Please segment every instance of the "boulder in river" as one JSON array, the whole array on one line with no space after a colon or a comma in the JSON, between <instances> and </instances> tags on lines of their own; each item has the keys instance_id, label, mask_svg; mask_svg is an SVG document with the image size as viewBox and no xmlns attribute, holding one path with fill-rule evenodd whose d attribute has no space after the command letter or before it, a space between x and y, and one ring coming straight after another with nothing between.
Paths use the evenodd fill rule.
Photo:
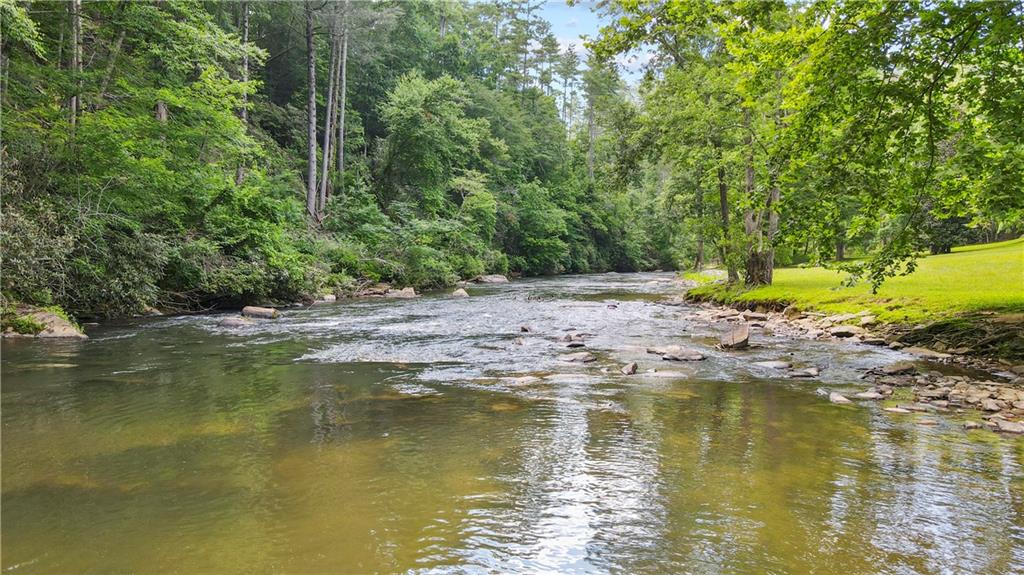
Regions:
<instances>
[{"instance_id":1,"label":"boulder in river","mask_svg":"<svg viewBox=\"0 0 1024 575\"><path fill-rule=\"evenodd\" d=\"M565 346L568 348L580 348L585 347L585 343L581 341L571 341Z\"/></svg>"},{"instance_id":2,"label":"boulder in river","mask_svg":"<svg viewBox=\"0 0 1024 575\"><path fill-rule=\"evenodd\" d=\"M385 295L385 297L390 298L413 298L418 296L413 287L406 287L400 290L394 290L388 291Z\"/></svg>"},{"instance_id":3,"label":"boulder in river","mask_svg":"<svg viewBox=\"0 0 1024 575\"><path fill-rule=\"evenodd\" d=\"M588 352L580 352L576 353L572 353L563 355L559 358L563 361L579 363L587 363L596 361L597 357Z\"/></svg>"},{"instance_id":4,"label":"boulder in river","mask_svg":"<svg viewBox=\"0 0 1024 575\"><path fill-rule=\"evenodd\" d=\"M684 348L677 346L670 346L662 357L663 360L674 361L700 361L705 359L705 356L701 353L694 350Z\"/></svg>"},{"instance_id":5,"label":"boulder in river","mask_svg":"<svg viewBox=\"0 0 1024 575\"><path fill-rule=\"evenodd\" d=\"M228 328L244 327L250 325L252 325L252 321L246 318L242 317L229 317L222 320L218 323L218 326Z\"/></svg>"},{"instance_id":6,"label":"boulder in river","mask_svg":"<svg viewBox=\"0 0 1024 575\"><path fill-rule=\"evenodd\" d=\"M854 397L858 399L875 400L883 399L885 396L882 394L875 391L869 391L861 392L854 395Z\"/></svg>"},{"instance_id":7,"label":"boulder in river","mask_svg":"<svg viewBox=\"0 0 1024 575\"><path fill-rule=\"evenodd\" d=\"M820 376L820 369L814 366L798 370L795 370L789 373L789 377L804 378L812 378Z\"/></svg>"},{"instance_id":8,"label":"boulder in river","mask_svg":"<svg viewBox=\"0 0 1024 575\"><path fill-rule=\"evenodd\" d=\"M848 404L853 403L848 398L837 392L829 392L829 402L837 404Z\"/></svg>"},{"instance_id":9,"label":"boulder in river","mask_svg":"<svg viewBox=\"0 0 1024 575\"><path fill-rule=\"evenodd\" d=\"M638 364L635 362L630 362L620 368L620 372L624 375L633 375L637 372L638 368Z\"/></svg>"},{"instance_id":10,"label":"boulder in river","mask_svg":"<svg viewBox=\"0 0 1024 575\"><path fill-rule=\"evenodd\" d=\"M242 316L266 319L273 319L279 317L279 312L273 308L254 306L244 306L241 312Z\"/></svg>"},{"instance_id":11,"label":"boulder in river","mask_svg":"<svg viewBox=\"0 0 1024 575\"><path fill-rule=\"evenodd\" d=\"M748 347L749 343L749 328L746 324L741 324L721 336L720 341L722 349L742 349Z\"/></svg>"},{"instance_id":12,"label":"boulder in river","mask_svg":"<svg viewBox=\"0 0 1024 575\"><path fill-rule=\"evenodd\" d=\"M488 275L482 275L478 277L474 281L478 283L508 283L509 281L507 277L503 275L497 274L492 274Z\"/></svg>"},{"instance_id":13,"label":"boulder in river","mask_svg":"<svg viewBox=\"0 0 1024 575\"><path fill-rule=\"evenodd\" d=\"M34 335L40 338L62 338L89 339L79 327L63 317L54 312L43 309L29 308L31 310L19 317L30 320L44 327Z\"/></svg>"},{"instance_id":14,"label":"boulder in river","mask_svg":"<svg viewBox=\"0 0 1024 575\"><path fill-rule=\"evenodd\" d=\"M468 292L464 289L462 288L458 288L452 292L452 296L462 298L469 297L469 296Z\"/></svg>"},{"instance_id":15,"label":"boulder in river","mask_svg":"<svg viewBox=\"0 0 1024 575\"><path fill-rule=\"evenodd\" d=\"M913 412L905 408L899 407L887 407L882 409L888 413L905 414L909 414Z\"/></svg>"},{"instance_id":16,"label":"boulder in river","mask_svg":"<svg viewBox=\"0 0 1024 575\"><path fill-rule=\"evenodd\" d=\"M520 326L520 332L524 333L528 333L531 332L531 328L528 326L522 325L524 326Z\"/></svg>"}]
</instances>

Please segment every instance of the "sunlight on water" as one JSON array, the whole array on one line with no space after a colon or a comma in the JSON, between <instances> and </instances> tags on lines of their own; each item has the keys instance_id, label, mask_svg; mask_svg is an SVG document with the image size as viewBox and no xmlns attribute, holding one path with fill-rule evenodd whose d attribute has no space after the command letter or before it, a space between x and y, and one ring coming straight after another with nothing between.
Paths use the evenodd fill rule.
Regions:
<instances>
[{"instance_id":1,"label":"sunlight on water","mask_svg":"<svg viewBox=\"0 0 1024 575\"><path fill-rule=\"evenodd\" d=\"M345 302L287 311L281 319L234 330L217 327L217 315L153 319L96 328L86 342L3 341L2 528L5 573L373 573L1003 573L1024 572L1024 448L1021 440L961 430L952 418L930 428L884 413L874 405L835 407L814 394L819 385L858 390L858 371L900 358L896 351L757 336L758 348L732 355L709 347L716 330L687 321L688 308L660 303L673 287L667 274L606 275L518 281L508 285L471 288L469 300L436 295L410 300ZM751 363L771 358L823 367L821 381L786 380ZM646 347L671 343L698 348L708 360L672 365L644 352ZM568 330L583 334L596 362L582 364L563 361ZM640 374L621 377L619 365L639 361Z\"/></svg>"}]
</instances>

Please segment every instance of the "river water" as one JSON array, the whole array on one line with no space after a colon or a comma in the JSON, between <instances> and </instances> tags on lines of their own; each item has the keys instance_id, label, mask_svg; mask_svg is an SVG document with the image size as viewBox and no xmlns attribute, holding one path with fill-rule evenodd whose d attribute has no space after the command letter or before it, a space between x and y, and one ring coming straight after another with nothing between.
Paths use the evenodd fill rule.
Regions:
<instances>
[{"instance_id":1,"label":"river water","mask_svg":"<svg viewBox=\"0 0 1024 575\"><path fill-rule=\"evenodd\" d=\"M678 291L669 274L609 274L532 280L471 288L468 300L437 294L410 300L369 300L321 304L237 330L217 327L222 315L157 318L92 328L87 342L4 341L2 368L2 568L11 573L837 573L1024 573L1024 441L983 431L964 432L953 417L922 426L923 415L892 415L874 405L834 406L814 393L818 386L855 392L861 370L904 358L898 352L838 342L808 342L754 334L755 350L727 353L713 349L717 328L687 321L691 308L662 304L664 296ZM820 380L792 380L751 364L769 358L822 367ZM645 353L647 345L685 344L709 355L703 362L673 363ZM585 365L564 362L565 343L557 341L570 329L589 334L586 346L599 360ZM621 376L617 367L638 360L641 374Z\"/></svg>"}]
</instances>

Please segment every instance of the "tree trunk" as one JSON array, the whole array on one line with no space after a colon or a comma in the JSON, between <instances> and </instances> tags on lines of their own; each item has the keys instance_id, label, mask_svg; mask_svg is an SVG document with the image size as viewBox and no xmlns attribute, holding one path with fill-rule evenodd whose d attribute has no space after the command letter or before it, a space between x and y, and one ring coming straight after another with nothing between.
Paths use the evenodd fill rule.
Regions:
<instances>
[{"instance_id":1,"label":"tree trunk","mask_svg":"<svg viewBox=\"0 0 1024 575\"><path fill-rule=\"evenodd\" d=\"M843 261L845 258L845 231L841 227L837 232L835 250L835 257L836 261Z\"/></svg>"},{"instance_id":2,"label":"tree trunk","mask_svg":"<svg viewBox=\"0 0 1024 575\"><path fill-rule=\"evenodd\" d=\"M71 28L72 36L72 63L71 68L74 78L74 91L69 101L69 118L72 129L76 128L80 105L80 101L82 62L82 38L81 17L82 5L81 0L72 0L69 8L71 11L72 24Z\"/></svg>"},{"instance_id":3,"label":"tree trunk","mask_svg":"<svg viewBox=\"0 0 1024 575\"><path fill-rule=\"evenodd\" d=\"M342 40L340 78L338 101L339 113L337 143L337 172L340 184L343 188L344 184L345 126L347 98L347 63L349 36L348 25L350 3L346 0L345 4L344 17L342 24Z\"/></svg>"},{"instance_id":4,"label":"tree trunk","mask_svg":"<svg viewBox=\"0 0 1024 575\"><path fill-rule=\"evenodd\" d=\"M331 139L334 127L333 123L335 112L336 69L339 49L336 35L332 33L331 52L329 63L329 74L324 122L322 152L322 171L319 189L319 196L317 204L317 212L321 217L326 205L327 191L331 162L330 163Z\"/></svg>"},{"instance_id":5,"label":"tree trunk","mask_svg":"<svg viewBox=\"0 0 1024 575\"><path fill-rule=\"evenodd\" d=\"M249 38L249 2L244 0L241 4L241 16L242 42L243 46L247 46ZM248 92L243 90L242 99L242 106L239 112L239 116L243 124L243 128L247 131L248 117ZM243 53L241 75L242 82L249 82L249 60L248 53ZM243 183L246 173L244 162L240 162L236 169L235 183L238 187Z\"/></svg>"},{"instance_id":6,"label":"tree trunk","mask_svg":"<svg viewBox=\"0 0 1024 575\"><path fill-rule=\"evenodd\" d=\"M595 129L594 108L593 95L588 98L588 148L587 159L588 175L590 182L594 182L595 144Z\"/></svg>"},{"instance_id":7,"label":"tree trunk","mask_svg":"<svg viewBox=\"0 0 1024 575\"><path fill-rule=\"evenodd\" d=\"M698 224L697 228L696 251L694 263L694 271L701 272L704 266L704 232L703 228L704 214L704 191L701 183L703 176L703 166L698 164L696 177L697 183L695 190L695 208Z\"/></svg>"},{"instance_id":8,"label":"tree trunk","mask_svg":"<svg viewBox=\"0 0 1024 575\"><path fill-rule=\"evenodd\" d=\"M730 255L729 220L728 188L725 178L725 168L722 164L723 156L720 142L715 141L713 145L716 151L716 156L718 160L718 164L716 172L718 185L721 225L723 236L720 245L720 253L723 264L727 267L728 282L733 283L738 282L739 278L735 263L731 261Z\"/></svg>"},{"instance_id":9,"label":"tree trunk","mask_svg":"<svg viewBox=\"0 0 1024 575\"><path fill-rule=\"evenodd\" d=\"M314 36L314 13L310 0L306 0L305 6L306 26L307 74L308 95L307 100L307 178L306 205L307 211L311 217L316 217L316 206L317 162L316 149L317 145L316 130L316 60Z\"/></svg>"},{"instance_id":10,"label":"tree trunk","mask_svg":"<svg viewBox=\"0 0 1024 575\"><path fill-rule=\"evenodd\" d=\"M162 101L157 101L155 107L155 117L158 122L162 124L166 124L168 120L169 115L168 108L166 102Z\"/></svg>"}]
</instances>

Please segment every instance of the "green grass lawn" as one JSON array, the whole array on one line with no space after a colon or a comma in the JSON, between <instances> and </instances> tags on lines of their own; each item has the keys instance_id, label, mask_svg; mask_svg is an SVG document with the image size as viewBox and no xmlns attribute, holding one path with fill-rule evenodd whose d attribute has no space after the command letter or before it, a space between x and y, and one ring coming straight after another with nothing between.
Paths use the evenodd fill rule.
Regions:
<instances>
[{"instance_id":1,"label":"green grass lawn","mask_svg":"<svg viewBox=\"0 0 1024 575\"><path fill-rule=\"evenodd\" d=\"M866 309L871 311L882 321L890 323L917 323L976 311L1024 312L1024 238L1004 242L955 248L952 253L921 258L913 274L888 279L874 295L867 283L843 288L844 273L820 268L783 268L774 270L774 285L744 291L740 288L728 290L721 284L704 285L691 291L695 294L710 296L718 302L769 302L793 304L803 309L813 309L829 313L857 312Z\"/></svg>"}]
</instances>

